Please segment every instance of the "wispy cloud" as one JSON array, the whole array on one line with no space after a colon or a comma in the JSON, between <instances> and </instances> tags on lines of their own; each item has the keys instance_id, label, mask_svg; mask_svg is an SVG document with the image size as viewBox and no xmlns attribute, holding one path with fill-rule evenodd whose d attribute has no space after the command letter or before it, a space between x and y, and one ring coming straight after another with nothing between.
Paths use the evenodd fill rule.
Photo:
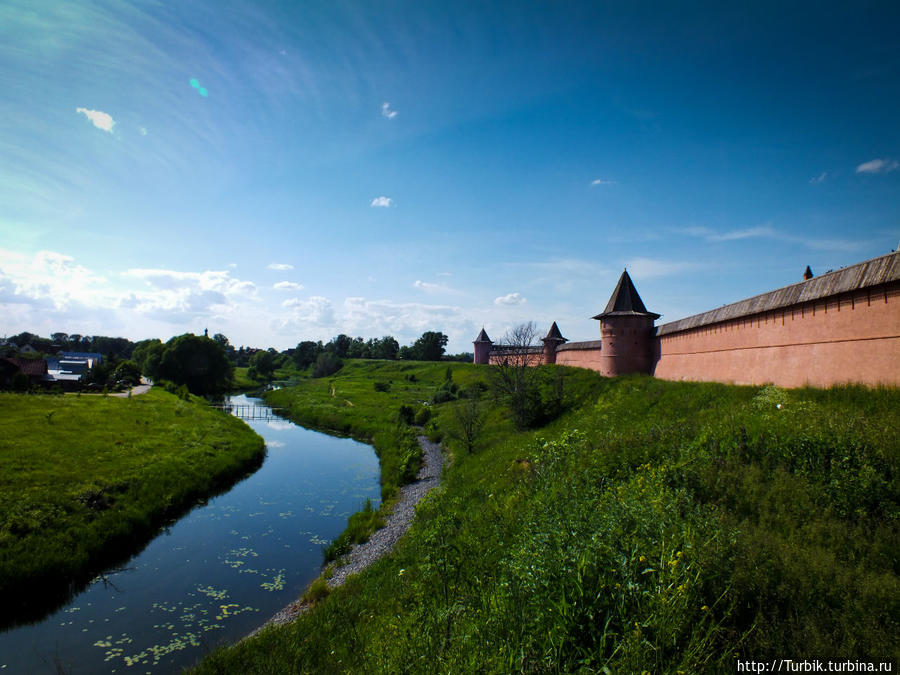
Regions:
<instances>
[{"instance_id":1,"label":"wispy cloud","mask_svg":"<svg viewBox=\"0 0 900 675\"><path fill-rule=\"evenodd\" d=\"M820 184L824 182L828 177L828 172L823 172L820 174L810 179L809 182L811 184Z\"/></svg>"},{"instance_id":2,"label":"wispy cloud","mask_svg":"<svg viewBox=\"0 0 900 675\"><path fill-rule=\"evenodd\" d=\"M668 261L641 257L629 259L626 263L626 267L632 277L639 280L675 275L701 268L702 264L686 261Z\"/></svg>"},{"instance_id":3,"label":"wispy cloud","mask_svg":"<svg viewBox=\"0 0 900 675\"><path fill-rule=\"evenodd\" d=\"M273 288L277 290L300 291L305 287L301 284L295 282L285 281L274 283Z\"/></svg>"},{"instance_id":4,"label":"wispy cloud","mask_svg":"<svg viewBox=\"0 0 900 675\"><path fill-rule=\"evenodd\" d=\"M856 173L865 173L874 174L887 173L896 170L900 164L895 160L887 158L877 158L860 164L856 168Z\"/></svg>"},{"instance_id":5,"label":"wispy cloud","mask_svg":"<svg viewBox=\"0 0 900 675\"><path fill-rule=\"evenodd\" d=\"M445 284L421 281L422 280L417 280L413 283L413 287L428 293L447 293L451 294L460 293L455 289Z\"/></svg>"},{"instance_id":6,"label":"wispy cloud","mask_svg":"<svg viewBox=\"0 0 900 675\"><path fill-rule=\"evenodd\" d=\"M384 208L392 206L393 202L391 198L384 196L380 196L373 199L370 205L373 207L380 207Z\"/></svg>"},{"instance_id":7,"label":"wispy cloud","mask_svg":"<svg viewBox=\"0 0 900 675\"><path fill-rule=\"evenodd\" d=\"M389 102L384 102L381 107L381 115L389 119L392 119L396 117L398 113L394 110L391 110Z\"/></svg>"},{"instance_id":8,"label":"wispy cloud","mask_svg":"<svg viewBox=\"0 0 900 675\"><path fill-rule=\"evenodd\" d=\"M593 186L602 185L613 185L618 184L619 181L606 179L599 178L592 180L590 184Z\"/></svg>"},{"instance_id":9,"label":"wispy cloud","mask_svg":"<svg viewBox=\"0 0 900 675\"><path fill-rule=\"evenodd\" d=\"M268 269L273 270L282 271L286 271L294 269L293 265L282 263L273 263L268 264Z\"/></svg>"},{"instance_id":10,"label":"wispy cloud","mask_svg":"<svg viewBox=\"0 0 900 675\"><path fill-rule=\"evenodd\" d=\"M527 302L526 298L516 291L503 296L497 297L494 301L494 305L520 305Z\"/></svg>"},{"instance_id":11,"label":"wispy cloud","mask_svg":"<svg viewBox=\"0 0 900 675\"><path fill-rule=\"evenodd\" d=\"M109 114L101 111L88 109L81 107L76 108L76 112L83 114L88 118L95 127L104 131L111 133L115 124L115 122Z\"/></svg>"},{"instance_id":12,"label":"wispy cloud","mask_svg":"<svg viewBox=\"0 0 900 675\"><path fill-rule=\"evenodd\" d=\"M818 237L806 237L785 233L769 225L763 225L755 227L721 232L705 227L696 226L680 229L679 233L701 238L713 243L736 241L758 238L762 238L802 245L815 250L855 250L861 248L865 242L857 240L835 239L829 239Z\"/></svg>"}]
</instances>

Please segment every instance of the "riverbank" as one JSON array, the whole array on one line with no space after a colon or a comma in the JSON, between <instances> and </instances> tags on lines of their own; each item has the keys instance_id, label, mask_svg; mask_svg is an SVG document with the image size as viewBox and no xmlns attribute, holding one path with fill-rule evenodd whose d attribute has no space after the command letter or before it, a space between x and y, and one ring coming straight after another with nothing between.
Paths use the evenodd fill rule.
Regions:
<instances>
[{"instance_id":1,"label":"riverbank","mask_svg":"<svg viewBox=\"0 0 900 675\"><path fill-rule=\"evenodd\" d=\"M389 554L349 577L294 621L272 627L236 645L214 652L196 668L199 673L352 672L726 672L739 659L772 659L789 652L796 659L871 660L900 658L894 635L900 630L900 580L895 569L900 524L900 392L894 389L839 388L790 390L662 381L640 376L607 379L586 371L558 368L567 399L562 417L536 431L517 431L500 401L483 395L484 426L471 453L456 445L453 464L444 471L440 491L419 503L414 523ZM381 364L349 368L326 383L307 385L338 392L335 397L302 386L290 398L309 401L317 417L362 426L366 415L383 425L395 424L397 405L419 405L427 397L406 390L406 374L442 388L439 366ZM429 405L431 431L449 431L465 401ZM453 382L476 384L492 371L475 366L453 366ZM387 382L399 395L376 398L373 382Z\"/></svg>"},{"instance_id":2,"label":"riverbank","mask_svg":"<svg viewBox=\"0 0 900 675\"><path fill-rule=\"evenodd\" d=\"M105 568L129 557L151 538L162 525L202 499L208 499L260 464L266 454L263 440L239 420L212 410L201 400L186 401L157 388L132 398L0 394L0 626L6 627L43 616Z\"/></svg>"},{"instance_id":3,"label":"riverbank","mask_svg":"<svg viewBox=\"0 0 900 675\"><path fill-rule=\"evenodd\" d=\"M386 518L384 527L375 531L366 542L354 545L350 551L328 566L333 574L325 579L329 589L334 589L342 585L350 575L359 573L377 560L390 553L396 543L408 530L414 518L416 506L431 490L439 485L443 467L442 445L429 441L424 435L416 437L423 453L422 465L414 482L401 487L390 513ZM275 615L248 638L271 625L281 625L295 620L299 614L308 609L312 603L302 598L293 602Z\"/></svg>"}]
</instances>

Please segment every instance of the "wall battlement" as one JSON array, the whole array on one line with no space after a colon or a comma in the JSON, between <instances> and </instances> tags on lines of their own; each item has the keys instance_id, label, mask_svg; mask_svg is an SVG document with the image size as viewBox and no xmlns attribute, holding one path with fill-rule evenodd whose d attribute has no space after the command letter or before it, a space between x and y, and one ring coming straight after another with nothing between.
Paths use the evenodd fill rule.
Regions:
<instances>
[{"instance_id":1,"label":"wall battlement","mask_svg":"<svg viewBox=\"0 0 900 675\"><path fill-rule=\"evenodd\" d=\"M657 314L647 311L627 273L623 273L604 312L594 317L601 322L601 341L553 342L553 354L547 357L547 337L542 348L535 348L534 364L552 363L589 368L608 376L640 371L670 380L716 381L740 384L773 383L783 387L826 386L843 383L900 386L900 253L892 253L712 310L654 328ZM493 347L482 351L480 362L476 343L476 362L497 363ZM554 322L551 332L562 338Z\"/></svg>"}]
</instances>

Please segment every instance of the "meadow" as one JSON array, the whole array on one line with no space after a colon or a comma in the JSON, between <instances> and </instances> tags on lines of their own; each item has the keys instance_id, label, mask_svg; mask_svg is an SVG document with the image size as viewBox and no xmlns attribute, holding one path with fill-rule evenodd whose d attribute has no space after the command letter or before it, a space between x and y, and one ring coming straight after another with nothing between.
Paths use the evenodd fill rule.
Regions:
<instances>
[{"instance_id":1,"label":"meadow","mask_svg":"<svg viewBox=\"0 0 900 675\"><path fill-rule=\"evenodd\" d=\"M184 399L156 388L132 399L98 396L0 394L0 625L6 626L40 617L106 567L127 560L163 526L197 503L232 485L241 476L259 466L265 455L264 441L238 419L210 409L203 400L188 395Z\"/></svg>"},{"instance_id":2,"label":"meadow","mask_svg":"<svg viewBox=\"0 0 900 675\"><path fill-rule=\"evenodd\" d=\"M561 416L538 430L517 431L502 398L491 395L488 367L454 364L451 377L460 392L481 392L485 424L471 452L450 434L464 400L427 405L447 383L446 364L350 362L335 377L304 381L266 396L300 423L375 441L385 471L384 488L388 496L415 461L406 440L411 433L407 405L434 438L443 436L451 455L441 486L419 505L413 527L392 553L319 600L293 624L267 629L251 640L215 652L197 667L198 673L367 672L589 672L734 673L737 659L898 659L900 496L898 478L900 391L846 386L825 390L666 382L643 376L606 379L588 371L559 368L565 390Z\"/></svg>"}]
</instances>

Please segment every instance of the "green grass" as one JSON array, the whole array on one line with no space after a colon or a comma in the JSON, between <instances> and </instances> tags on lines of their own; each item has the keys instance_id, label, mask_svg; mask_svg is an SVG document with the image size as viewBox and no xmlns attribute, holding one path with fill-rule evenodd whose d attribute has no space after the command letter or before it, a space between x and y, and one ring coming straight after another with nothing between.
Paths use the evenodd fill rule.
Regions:
<instances>
[{"instance_id":1,"label":"green grass","mask_svg":"<svg viewBox=\"0 0 900 675\"><path fill-rule=\"evenodd\" d=\"M801 390L667 382L639 376L605 379L587 371L565 370L571 410L558 420L535 432L515 432L505 411L493 403L485 432L474 455L456 449L440 488L419 506L413 527L392 553L332 592L293 624L268 629L253 639L214 653L197 668L200 673L365 672L596 672L710 673L735 672L736 659L899 659L900 609L900 486L898 482L900 391L851 387L828 390ZM441 384L443 371L423 364L350 364L328 384L312 384L278 395L297 414L319 420L322 427L361 434L389 427L400 405L423 400ZM464 385L485 376L485 368L454 366L454 380ZM449 423L451 402L435 408L438 427ZM393 380L390 393L375 393L372 380ZM403 377L415 371L415 383Z\"/></svg>"},{"instance_id":2,"label":"green grass","mask_svg":"<svg viewBox=\"0 0 900 675\"><path fill-rule=\"evenodd\" d=\"M208 408L199 398L186 401L156 388L145 394L129 398L93 396L38 396L0 394L0 624L33 618L67 597L67 591L86 581L109 564L129 557L152 536L157 528L189 506L216 493L262 461L265 451L262 439L239 420Z\"/></svg>"}]
</instances>

